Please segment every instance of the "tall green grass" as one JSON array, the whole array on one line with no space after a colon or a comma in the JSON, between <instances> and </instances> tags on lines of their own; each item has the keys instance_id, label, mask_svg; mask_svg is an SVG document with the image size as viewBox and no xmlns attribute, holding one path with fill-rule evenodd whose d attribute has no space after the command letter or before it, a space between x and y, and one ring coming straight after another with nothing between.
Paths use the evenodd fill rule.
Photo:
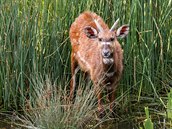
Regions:
<instances>
[{"instance_id":1,"label":"tall green grass","mask_svg":"<svg viewBox=\"0 0 172 129\"><path fill-rule=\"evenodd\" d=\"M1 0L0 3L0 102L1 108L8 109L13 109L24 108L29 100L33 105L36 99L33 97L34 85L33 80L42 80L46 81L47 76L51 78L51 82L55 82L56 86L68 87L71 76L70 73L70 52L71 48L68 34L70 26L76 17L82 12L86 10L94 11L101 16L110 27L116 19L120 17L120 25L129 23L130 27L130 32L127 38L123 40L119 40L124 50L124 68L123 77L117 91L117 96L123 96L121 97L117 97L117 100L122 100L120 104L123 108L130 111L137 110L143 107L143 105L139 103L144 103L144 106L157 106L163 108L163 102L167 101L163 96L168 93L172 79L172 5L172 0L149 0L145 1L141 0L120 0L122 1L114 0L40 0ZM137 107L133 107L133 102L137 103ZM144 108L142 110L144 113Z\"/></svg>"}]
</instances>

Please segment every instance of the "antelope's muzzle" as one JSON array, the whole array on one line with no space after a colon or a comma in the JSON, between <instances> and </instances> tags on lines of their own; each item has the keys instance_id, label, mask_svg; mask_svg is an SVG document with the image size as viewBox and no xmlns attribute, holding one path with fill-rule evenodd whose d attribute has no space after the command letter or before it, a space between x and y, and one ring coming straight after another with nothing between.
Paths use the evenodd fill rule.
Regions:
<instances>
[{"instance_id":1,"label":"antelope's muzzle","mask_svg":"<svg viewBox=\"0 0 172 129\"><path fill-rule=\"evenodd\" d=\"M112 56L112 54L110 50L106 50L106 49L102 51L102 56L105 58L111 58Z\"/></svg>"},{"instance_id":2,"label":"antelope's muzzle","mask_svg":"<svg viewBox=\"0 0 172 129\"><path fill-rule=\"evenodd\" d=\"M111 45L104 44L102 51L102 54L103 58L112 58L113 54L113 52L111 48Z\"/></svg>"}]
</instances>

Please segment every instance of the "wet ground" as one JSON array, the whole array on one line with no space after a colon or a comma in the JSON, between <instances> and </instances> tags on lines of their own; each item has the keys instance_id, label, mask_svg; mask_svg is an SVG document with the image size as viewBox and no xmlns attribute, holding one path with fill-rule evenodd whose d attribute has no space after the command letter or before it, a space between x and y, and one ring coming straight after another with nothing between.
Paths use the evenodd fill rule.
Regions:
<instances>
[{"instance_id":1,"label":"wet ground","mask_svg":"<svg viewBox=\"0 0 172 129\"><path fill-rule=\"evenodd\" d=\"M12 122L10 122L10 121L6 115L4 115L0 114L0 129L20 129L22 128L18 128L14 126Z\"/></svg>"},{"instance_id":2,"label":"wet ground","mask_svg":"<svg viewBox=\"0 0 172 129\"><path fill-rule=\"evenodd\" d=\"M97 126L96 129L137 129L135 128L129 123L120 123L116 124L118 123L114 124L104 123L104 124ZM4 122L1 121L0 124L0 129L23 129L21 127L17 127L9 123L8 124ZM91 126L90 129L92 128Z\"/></svg>"},{"instance_id":3,"label":"wet ground","mask_svg":"<svg viewBox=\"0 0 172 129\"><path fill-rule=\"evenodd\" d=\"M4 122L0 121L0 129L15 129L15 128L12 124L8 123L8 124Z\"/></svg>"},{"instance_id":4,"label":"wet ground","mask_svg":"<svg viewBox=\"0 0 172 129\"><path fill-rule=\"evenodd\" d=\"M117 123L113 124L115 123L111 124L105 123L105 124L100 126L97 128L95 129L134 129L133 125L129 123L123 122L125 123Z\"/></svg>"},{"instance_id":5,"label":"wet ground","mask_svg":"<svg viewBox=\"0 0 172 129\"><path fill-rule=\"evenodd\" d=\"M118 123L110 122L106 122L102 124L96 127L98 128L95 129L137 129L135 128L134 127L131 123L125 122Z\"/></svg>"},{"instance_id":6,"label":"wet ground","mask_svg":"<svg viewBox=\"0 0 172 129\"><path fill-rule=\"evenodd\" d=\"M136 129L129 123L125 123L111 124L106 123L98 126L97 127L96 129ZM1 121L0 124L0 129L23 129L20 127L16 127L13 125L9 123L8 124ZM90 129L92 128L91 126Z\"/></svg>"},{"instance_id":7,"label":"wet ground","mask_svg":"<svg viewBox=\"0 0 172 129\"><path fill-rule=\"evenodd\" d=\"M112 120L105 121L103 122L102 120L102 123L100 119L99 123L98 121L99 125L93 126L94 125L98 122L92 122L95 124L91 125L91 124L89 125L86 121L85 125L79 126L78 129L93 129L91 128L98 129L134 129L138 128L135 126L134 128L133 122L127 122L129 121L125 122L127 121L123 122L117 122L112 119ZM0 116L0 129L26 129L21 127L17 127L11 122L10 121L10 120L4 117Z\"/></svg>"}]
</instances>

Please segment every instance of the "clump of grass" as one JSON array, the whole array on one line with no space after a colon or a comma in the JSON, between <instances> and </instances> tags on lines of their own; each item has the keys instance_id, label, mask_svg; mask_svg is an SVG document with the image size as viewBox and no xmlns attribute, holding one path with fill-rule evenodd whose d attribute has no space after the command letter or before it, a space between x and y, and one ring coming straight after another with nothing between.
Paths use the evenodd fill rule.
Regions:
<instances>
[{"instance_id":1,"label":"clump of grass","mask_svg":"<svg viewBox=\"0 0 172 129\"><path fill-rule=\"evenodd\" d=\"M116 114L116 118L109 118L110 114L108 110L109 109L109 105L104 104L104 107L106 111L106 116L101 119L98 118L98 112L96 96L94 89L91 83L85 87L81 83L83 79L84 78L80 78L80 81L76 96L74 103L68 98L68 89L67 87L57 86L55 82L53 84L52 82L48 76L47 76L45 80L43 78L39 78L30 80L33 86L33 91L31 94L31 99L25 98L26 103L26 107L25 107L21 110L25 111L22 113L23 115L16 113L18 112L14 113L11 117L9 116L13 124L19 127L29 128L36 129L72 129L70 128L77 129L82 129L82 128L86 129L102 127L110 128L115 126L119 127L113 122L123 120L121 121L126 122L128 116L118 116L118 114ZM108 98L105 95L103 99L104 99ZM115 102L118 103L119 99Z\"/></svg>"},{"instance_id":2,"label":"clump of grass","mask_svg":"<svg viewBox=\"0 0 172 129\"><path fill-rule=\"evenodd\" d=\"M51 82L47 77L46 81L40 80L41 79L33 80L32 80L34 89L32 95L33 99L31 103L31 101L27 101L27 107L24 113L28 121L30 121L28 126L32 126L31 125L35 128L44 129L44 128L49 129L58 129L75 128L79 128L95 126L96 121L98 120L96 114L97 106L94 105L96 105L95 96L93 90L89 89L88 91L87 87L84 91L83 88L79 88L74 103L71 103L67 95L67 89L63 88L60 86L56 86L56 84L51 84Z\"/></svg>"}]
</instances>

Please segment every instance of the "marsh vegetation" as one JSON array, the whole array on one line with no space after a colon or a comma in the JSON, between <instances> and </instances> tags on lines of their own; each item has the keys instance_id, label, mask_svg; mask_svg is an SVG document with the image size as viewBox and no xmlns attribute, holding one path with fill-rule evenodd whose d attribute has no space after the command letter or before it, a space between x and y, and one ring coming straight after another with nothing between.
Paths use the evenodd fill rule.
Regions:
<instances>
[{"instance_id":1,"label":"marsh vegetation","mask_svg":"<svg viewBox=\"0 0 172 129\"><path fill-rule=\"evenodd\" d=\"M146 125L152 125L155 129L172 127L172 93L171 89L172 83L172 0L120 0L122 1L114 0L1 0L0 3L0 116L6 115L13 124L21 127L38 129L87 128L99 128L101 124L108 121L112 123L104 126L114 125L121 122L132 123L133 128L141 128L149 129ZM69 38L69 29L71 24L77 16L85 10L89 10L95 12L101 16L110 27L116 19L120 18L119 25L126 24L130 24L130 32L127 38L120 40L124 53L124 70L122 79L118 88L115 104L116 112L116 116L113 120L107 116L101 120L97 118L96 114L97 110L97 103L96 98L93 92L91 83L85 83L85 81L79 74L78 85L79 85L75 103L71 106L67 99L68 90L71 76L70 71L70 52L71 48Z\"/></svg>"}]
</instances>

